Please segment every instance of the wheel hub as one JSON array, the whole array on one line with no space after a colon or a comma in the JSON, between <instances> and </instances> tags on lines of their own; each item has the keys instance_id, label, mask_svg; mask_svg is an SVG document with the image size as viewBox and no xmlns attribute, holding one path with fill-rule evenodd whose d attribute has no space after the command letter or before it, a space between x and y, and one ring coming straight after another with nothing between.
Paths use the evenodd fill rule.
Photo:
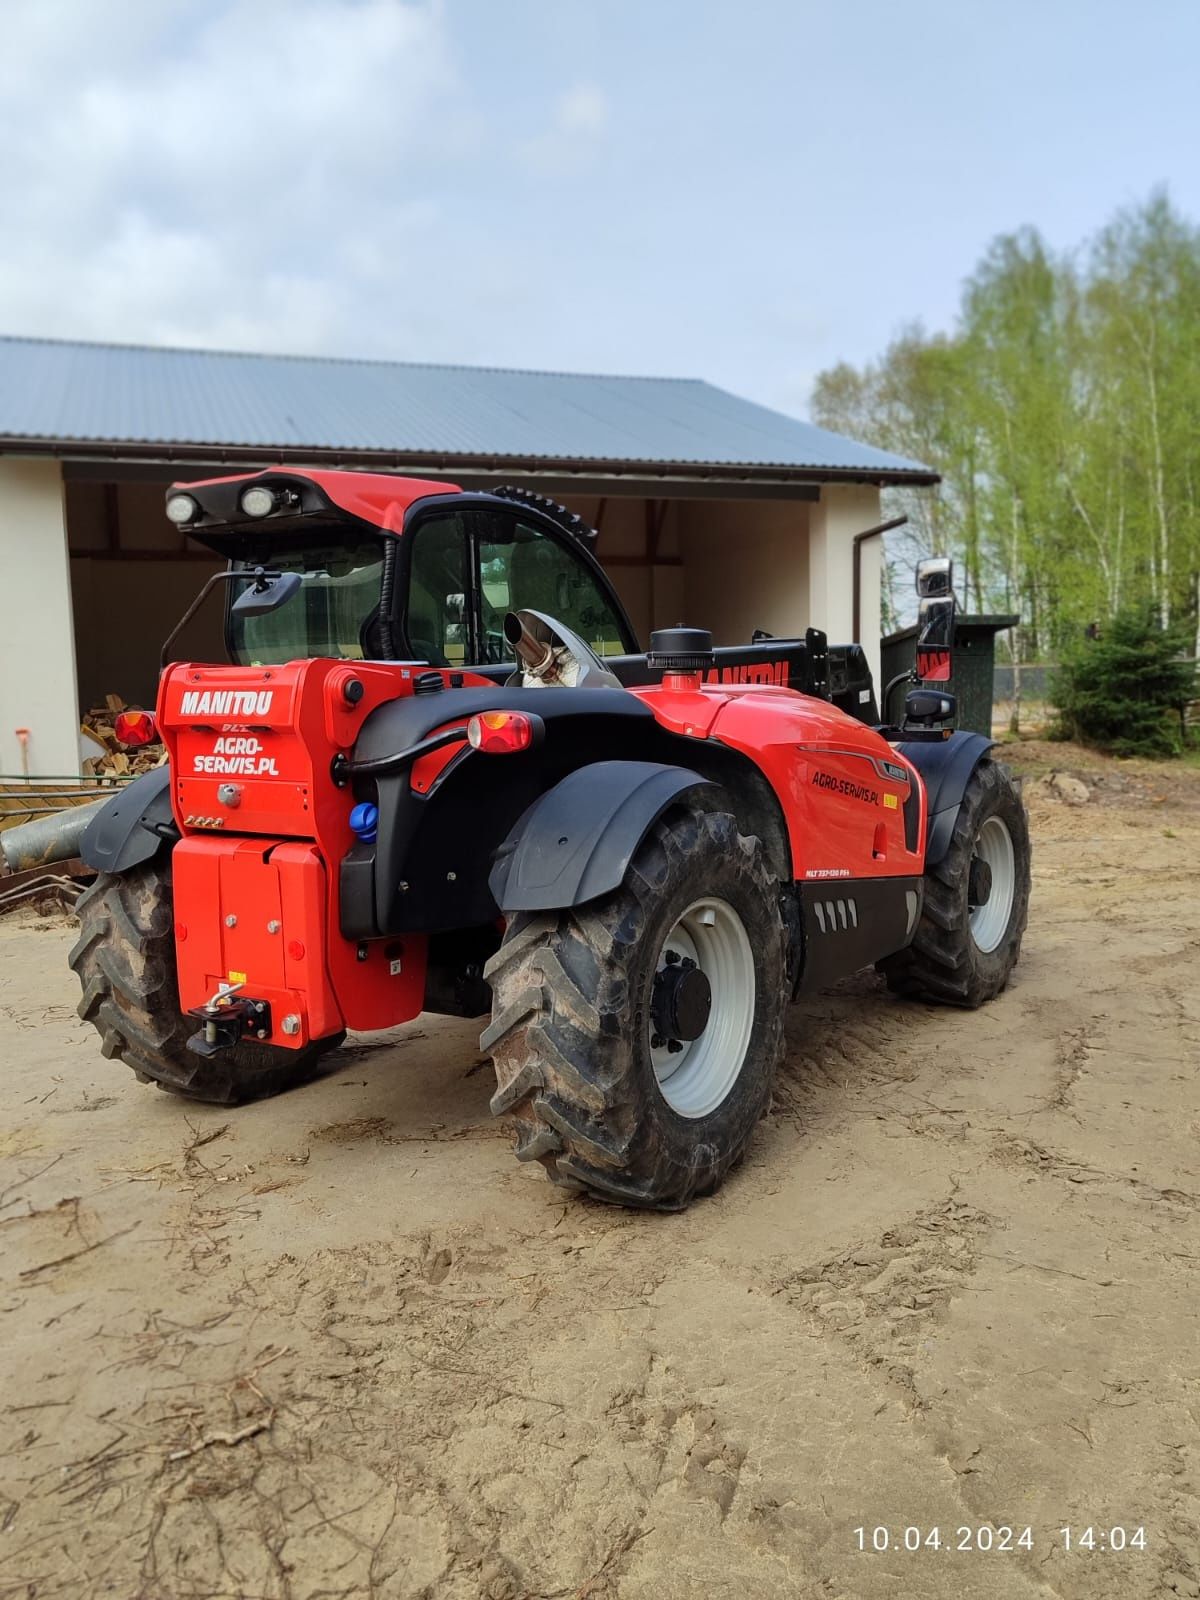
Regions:
<instances>
[{"instance_id":1,"label":"wheel hub","mask_svg":"<svg viewBox=\"0 0 1200 1600\"><path fill-rule=\"evenodd\" d=\"M668 1041L668 1049L672 1041L690 1042L700 1037L708 1023L712 1000L711 984L705 974L691 957L681 957L675 950L668 950L665 956L665 964L655 976L651 1000L651 1014L656 1038Z\"/></svg>"},{"instance_id":2,"label":"wheel hub","mask_svg":"<svg viewBox=\"0 0 1200 1600\"><path fill-rule=\"evenodd\" d=\"M671 1110L686 1118L702 1118L714 1111L732 1091L749 1048L755 1013L755 962L749 936L738 912L727 902L714 896L697 900L682 912L659 946L646 1007L646 1041L658 1087Z\"/></svg>"},{"instance_id":3,"label":"wheel hub","mask_svg":"<svg viewBox=\"0 0 1200 1600\"><path fill-rule=\"evenodd\" d=\"M992 892L992 870L989 862L979 855L974 855L970 864L968 886L968 904L973 910L987 905Z\"/></svg>"},{"instance_id":4,"label":"wheel hub","mask_svg":"<svg viewBox=\"0 0 1200 1600\"><path fill-rule=\"evenodd\" d=\"M1015 847L1007 825L999 815L990 815L982 822L976 839L968 872L967 899L971 936L977 949L987 955L1000 947L1007 933L1015 900L1017 879Z\"/></svg>"}]
</instances>

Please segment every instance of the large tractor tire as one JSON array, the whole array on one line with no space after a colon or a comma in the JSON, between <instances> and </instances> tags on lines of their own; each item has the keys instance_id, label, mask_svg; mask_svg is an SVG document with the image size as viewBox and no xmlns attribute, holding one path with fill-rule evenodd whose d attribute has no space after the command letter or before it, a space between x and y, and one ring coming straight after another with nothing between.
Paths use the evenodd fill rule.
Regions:
<instances>
[{"instance_id":1,"label":"large tractor tire","mask_svg":"<svg viewBox=\"0 0 1200 1600\"><path fill-rule=\"evenodd\" d=\"M186 1042L200 1024L179 1011L169 860L155 859L120 875L102 874L77 902L81 933L68 958L84 989L77 1013L99 1030L104 1057L123 1060L141 1080L193 1099L225 1104L273 1095L311 1076L319 1057L342 1042L343 1034L316 1042L298 1051L247 1042L206 1059L187 1049Z\"/></svg>"},{"instance_id":2,"label":"large tractor tire","mask_svg":"<svg viewBox=\"0 0 1200 1600\"><path fill-rule=\"evenodd\" d=\"M925 875L923 908L911 945L877 964L891 990L905 997L974 1009L1003 991L1016 964L1027 919L1031 877L1031 850L1027 816L1016 784L1008 768L985 757L975 769L961 803L948 851Z\"/></svg>"},{"instance_id":3,"label":"large tractor tire","mask_svg":"<svg viewBox=\"0 0 1200 1600\"><path fill-rule=\"evenodd\" d=\"M740 835L732 814L683 809L656 823L632 859L622 884L613 894L572 910L514 916L485 971L493 990L493 1020L480 1043L492 1056L498 1083L491 1110L515 1120L517 1159L540 1162L553 1182L628 1206L676 1210L716 1188L743 1152L768 1104L783 1041L785 940L776 885L760 840Z\"/></svg>"}]
</instances>

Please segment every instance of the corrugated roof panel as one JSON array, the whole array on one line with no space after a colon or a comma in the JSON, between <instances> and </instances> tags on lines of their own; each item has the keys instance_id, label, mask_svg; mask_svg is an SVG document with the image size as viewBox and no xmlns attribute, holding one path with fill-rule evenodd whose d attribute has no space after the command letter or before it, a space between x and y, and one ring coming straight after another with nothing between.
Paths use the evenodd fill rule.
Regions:
<instances>
[{"instance_id":1,"label":"corrugated roof panel","mask_svg":"<svg viewBox=\"0 0 1200 1600\"><path fill-rule=\"evenodd\" d=\"M377 451L416 455L605 463L634 462L864 473L873 477L935 479L931 469L770 410L699 380L619 377L311 357L276 356L0 337L0 437L272 450Z\"/></svg>"}]
</instances>

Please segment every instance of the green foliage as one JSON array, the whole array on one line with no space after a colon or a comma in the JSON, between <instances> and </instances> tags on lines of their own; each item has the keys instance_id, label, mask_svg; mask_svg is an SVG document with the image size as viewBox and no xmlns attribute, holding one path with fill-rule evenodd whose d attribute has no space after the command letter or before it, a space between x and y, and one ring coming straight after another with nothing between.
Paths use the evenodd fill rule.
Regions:
<instances>
[{"instance_id":1,"label":"green foliage","mask_svg":"<svg viewBox=\"0 0 1200 1600\"><path fill-rule=\"evenodd\" d=\"M1087 625L1144 606L1166 626L1182 627L1194 643L1200 635L1200 248L1200 231L1158 194L1136 209L1119 213L1092 243L1072 257L1055 257L1033 229L997 238L964 289L958 325L949 336L911 328L861 372L844 365L819 376L811 405L816 421L933 465L944 477L939 491L891 491L888 498L912 518L909 546L892 539L884 582L907 588L896 560L930 552L955 555L961 596L970 610L1019 612L1023 625L1007 640L1017 661L1051 658Z\"/></svg>"},{"instance_id":2,"label":"green foliage","mask_svg":"<svg viewBox=\"0 0 1200 1600\"><path fill-rule=\"evenodd\" d=\"M1185 640L1180 629L1164 629L1156 616L1143 609L1119 612L1094 640L1085 638L1064 649L1060 669L1052 676L1050 693L1060 715L1060 735L1122 755L1169 756L1180 753L1182 746L1181 706L1196 693L1196 663L1184 658Z\"/></svg>"}]
</instances>

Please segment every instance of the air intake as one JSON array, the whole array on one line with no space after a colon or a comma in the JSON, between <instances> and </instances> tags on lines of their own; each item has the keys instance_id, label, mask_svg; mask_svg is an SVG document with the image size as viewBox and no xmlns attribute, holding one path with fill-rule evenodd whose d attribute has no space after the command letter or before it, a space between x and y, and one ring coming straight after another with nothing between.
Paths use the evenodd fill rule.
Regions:
<instances>
[{"instance_id":1,"label":"air intake","mask_svg":"<svg viewBox=\"0 0 1200 1600\"><path fill-rule=\"evenodd\" d=\"M680 626L671 629L657 630L651 634L647 662L649 669L672 673L702 672L713 664L712 633L707 630Z\"/></svg>"}]
</instances>

